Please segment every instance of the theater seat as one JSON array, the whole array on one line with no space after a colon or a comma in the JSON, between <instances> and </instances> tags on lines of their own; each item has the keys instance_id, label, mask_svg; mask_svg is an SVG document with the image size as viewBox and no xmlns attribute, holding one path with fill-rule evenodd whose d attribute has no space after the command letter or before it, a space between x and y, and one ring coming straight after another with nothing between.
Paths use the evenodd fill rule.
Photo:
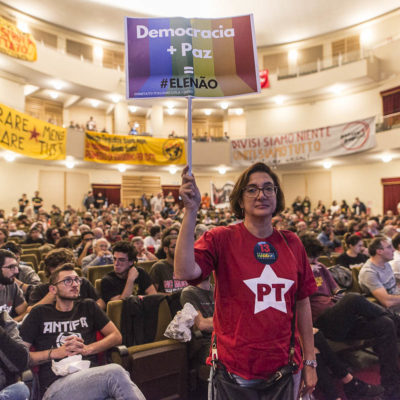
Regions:
<instances>
[{"instance_id":1,"label":"theater seat","mask_svg":"<svg viewBox=\"0 0 400 400\"><path fill-rule=\"evenodd\" d=\"M157 326L153 341L149 343L140 344L128 347L120 346L112 354L112 361L120 364L129 371L131 378L138 386L142 391L147 400L169 399L178 398L183 399L187 398L188 383L187 348L186 344L165 338L163 334L167 326L171 320L171 316L167 300L164 298L159 304ZM121 300L111 301L107 304L107 314L120 330L121 327L121 318L123 303L122 299ZM144 301L151 296L161 296L159 295L150 295L143 298ZM146 318L147 315L140 315L139 318Z\"/></svg>"},{"instance_id":2,"label":"theater seat","mask_svg":"<svg viewBox=\"0 0 400 400\"><path fill-rule=\"evenodd\" d=\"M113 271L113 265L111 264L109 265L92 266L88 268L88 275L87 277L93 286L95 285L95 281L102 278L108 273Z\"/></svg>"}]
</instances>

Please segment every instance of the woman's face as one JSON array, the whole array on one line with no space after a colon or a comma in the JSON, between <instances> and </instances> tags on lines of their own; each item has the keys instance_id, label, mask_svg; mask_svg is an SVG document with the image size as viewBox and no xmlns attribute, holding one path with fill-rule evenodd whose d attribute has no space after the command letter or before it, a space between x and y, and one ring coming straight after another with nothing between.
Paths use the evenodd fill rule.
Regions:
<instances>
[{"instance_id":1,"label":"woman's face","mask_svg":"<svg viewBox=\"0 0 400 400\"><path fill-rule=\"evenodd\" d=\"M242 196L241 206L244 210L245 217L256 217L256 218L272 216L276 209L276 205L277 203L275 191L273 191L271 195L265 195L260 189L256 197L249 197L244 189ZM264 172L256 172L250 175L246 188L253 187L264 188L270 186L274 186L274 182L270 175Z\"/></svg>"},{"instance_id":2,"label":"woman's face","mask_svg":"<svg viewBox=\"0 0 400 400\"><path fill-rule=\"evenodd\" d=\"M361 239L358 243L353 246L350 245L350 246L352 249L357 255L360 254L363 248L363 242Z\"/></svg>"}]
</instances>

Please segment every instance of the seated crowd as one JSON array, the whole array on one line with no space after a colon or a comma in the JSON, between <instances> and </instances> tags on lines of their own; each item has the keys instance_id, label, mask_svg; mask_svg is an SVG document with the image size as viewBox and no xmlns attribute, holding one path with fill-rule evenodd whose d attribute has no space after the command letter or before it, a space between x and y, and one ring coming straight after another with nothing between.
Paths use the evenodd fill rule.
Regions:
<instances>
[{"instance_id":1,"label":"seated crowd","mask_svg":"<svg viewBox=\"0 0 400 400\"><path fill-rule=\"evenodd\" d=\"M30 206L25 194L19 202L19 207L8 216L0 209L0 336L4 336L0 353L12 348L19 359L9 358L0 367L0 390L10 390L16 399L27 397L25 387L16 381L16 374L27 368L27 351L23 344L29 349L31 365L41 365L39 371L40 396L46 399L82 398L74 394L96 389L99 398L113 398L118 391L124 391L126 399L144 399L143 394L121 367L115 364L98 365L95 355L122 343L121 333L105 313L109 301L126 299L133 295L143 296L163 293L168 296L179 294L181 307L190 302L197 311L189 353L191 366L204 365L210 347L214 308L212 277L194 286L174 277L174 253L183 213L171 196L166 202L161 194L149 199L144 194L140 205L120 206L96 199L90 191L84 199L85 211L74 210L70 205L63 211L54 204L49 212L37 201L33 213L24 213ZM312 314L319 365L317 369L321 389L328 399L340 399L332 374L343 383L343 389L347 396L373 397L385 390L386 399L400 399L400 375L398 365L397 337L400 332L400 323L395 312L400 310L400 286L396 285L400 274L400 216L389 211L383 216L372 216L358 197L350 207L344 200L340 206L335 200L329 208L319 202L313 209L309 198L302 200L298 197L290 208L272 218L275 229L295 231L302 240L319 289L311 298ZM370 385L354 377L329 346L326 338L335 341L371 338L380 363L381 387ZM227 225L238 222L228 208L213 208L207 194L197 215L196 239L213 226ZM359 270L359 286L365 295L344 292L326 266L326 261L346 268ZM52 371L52 363L71 355L80 355L91 361L91 368L61 378ZM91 268L110 266L96 288L88 279ZM42 263L35 265L23 256L34 248L40 252ZM101 339L96 340L96 331L101 331Z\"/></svg>"}]
</instances>

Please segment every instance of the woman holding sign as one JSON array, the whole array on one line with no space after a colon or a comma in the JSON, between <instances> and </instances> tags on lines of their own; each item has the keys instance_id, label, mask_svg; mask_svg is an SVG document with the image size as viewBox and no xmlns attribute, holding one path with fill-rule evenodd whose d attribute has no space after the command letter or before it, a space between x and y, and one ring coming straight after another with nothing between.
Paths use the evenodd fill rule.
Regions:
<instances>
[{"instance_id":1,"label":"woman holding sign","mask_svg":"<svg viewBox=\"0 0 400 400\"><path fill-rule=\"evenodd\" d=\"M185 212L175 251L175 274L178 279L190 280L192 284L198 283L214 272L216 281L215 296L214 333L212 355L212 371L213 381L210 386L210 398L219 399L297 399L301 375L299 371L303 363L303 394L312 392L316 384L315 359L309 297L316 289L315 281L302 244L294 233L287 231L276 231L271 224L272 217L284 210L284 198L277 175L264 163L256 163L242 173L236 183L230 197L231 207L237 218L244 220L240 223L224 227L217 227L206 233L194 244L194 230L201 197L193 176L188 175L188 167L183 171L180 192L185 208ZM302 343L303 357L300 348L299 335ZM295 322L297 313L297 327Z\"/></svg>"}]
</instances>

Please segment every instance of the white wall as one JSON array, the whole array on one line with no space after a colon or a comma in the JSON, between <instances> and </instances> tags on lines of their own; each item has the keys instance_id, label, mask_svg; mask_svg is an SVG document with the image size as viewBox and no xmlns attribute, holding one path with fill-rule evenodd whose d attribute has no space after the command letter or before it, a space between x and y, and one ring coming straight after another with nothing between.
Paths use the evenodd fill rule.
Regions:
<instances>
[{"instance_id":1,"label":"white wall","mask_svg":"<svg viewBox=\"0 0 400 400\"><path fill-rule=\"evenodd\" d=\"M86 126L86 123L89 119L91 115L95 121L97 126L97 130L100 132L103 128L107 126L106 121L106 114L104 110L92 108L92 107L75 106L71 106L68 110L69 110L69 120L64 122L65 126L69 126L71 120L76 124L77 123L82 124Z\"/></svg>"},{"instance_id":2,"label":"white wall","mask_svg":"<svg viewBox=\"0 0 400 400\"><path fill-rule=\"evenodd\" d=\"M25 103L24 88L23 84L10 80L0 77L0 103L4 104L21 112L24 112L25 108Z\"/></svg>"},{"instance_id":3,"label":"white wall","mask_svg":"<svg viewBox=\"0 0 400 400\"><path fill-rule=\"evenodd\" d=\"M245 112L246 122L246 137L267 136L288 133L306 129L310 129L343 123L376 115L382 112L382 102L379 93L380 89L374 89L359 93L334 97L326 100L310 103L286 106L274 107L257 110L249 110Z\"/></svg>"}]
</instances>

